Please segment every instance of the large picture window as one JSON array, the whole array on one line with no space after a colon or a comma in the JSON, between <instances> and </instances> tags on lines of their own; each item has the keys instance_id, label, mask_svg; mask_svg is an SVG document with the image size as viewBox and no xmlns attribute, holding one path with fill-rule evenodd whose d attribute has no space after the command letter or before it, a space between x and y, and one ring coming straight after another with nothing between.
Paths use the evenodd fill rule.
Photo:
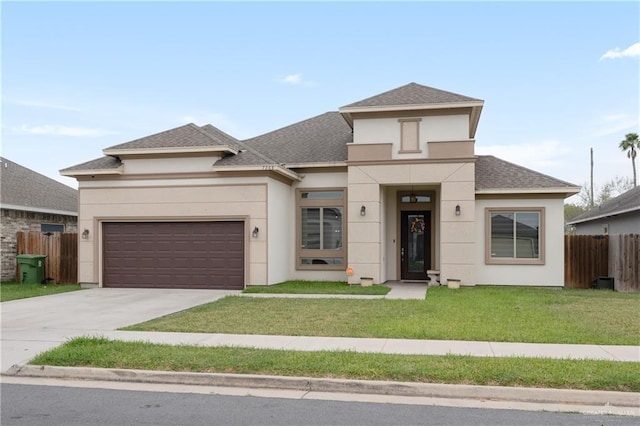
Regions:
<instances>
[{"instance_id":1,"label":"large picture window","mask_svg":"<svg viewBox=\"0 0 640 426\"><path fill-rule=\"evenodd\" d=\"M297 190L297 240L296 263L298 269L324 269L341 270L346 268L345 249L345 194L343 189L321 189L307 190Z\"/></svg>"},{"instance_id":2,"label":"large picture window","mask_svg":"<svg viewBox=\"0 0 640 426\"><path fill-rule=\"evenodd\" d=\"M487 209L486 263L503 264L544 264L544 208L533 208L531 209Z\"/></svg>"}]
</instances>

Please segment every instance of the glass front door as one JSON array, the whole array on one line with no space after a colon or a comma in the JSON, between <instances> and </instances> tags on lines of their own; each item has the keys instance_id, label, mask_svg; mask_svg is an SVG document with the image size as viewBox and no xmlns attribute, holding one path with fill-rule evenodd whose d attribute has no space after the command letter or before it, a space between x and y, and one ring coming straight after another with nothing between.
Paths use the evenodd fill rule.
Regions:
<instances>
[{"instance_id":1,"label":"glass front door","mask_svg":"<svg viewBox=\"0 0 640 426\"><path fill-rule=\"evenodd\" d=\"M430 228L431 224L429 211L401 211L401 246L400 250L401 266L401 279L414 280L427 280L427 270L431 269L430 238L431 233Z\"/></svg>"}]
</instances>

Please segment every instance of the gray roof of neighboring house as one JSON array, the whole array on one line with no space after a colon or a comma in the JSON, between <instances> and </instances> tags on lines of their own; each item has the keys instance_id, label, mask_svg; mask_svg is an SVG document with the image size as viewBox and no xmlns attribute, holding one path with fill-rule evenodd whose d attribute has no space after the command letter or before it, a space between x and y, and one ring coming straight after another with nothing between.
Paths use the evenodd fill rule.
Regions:
<instances>
[{"instance_id":1,"label":"gray roof of neighboring house","mask_svg":"<svg viewBox=\"0 0 640 426\"><path fill-rule=\"evenodd\" d=\"M189 124L148 136L128 142L107 148L106 150L137 149L144 149L167 148L190 147L217 146L215 145L236 147L237 140L231 136L209 125L202 128L190 122Z\"/></svg>"},{"instance_id":2,"label":"gray roof of neighboring house","mask_svg":"<svg viewBox=\"0 0 640 426\"><path fill-rule=\"evenodd\" d=\"M413 82L408 84L368 98L346 105L340 108L365 107L376 107L398 105L416 105L438 103L450 103L463 102L482 101L479 99L473 98L446 91L422 85Z\"/></svg>"},{"instance_id":3,"label":"gray roof of neighboring house","mask_svg":"<svg viewBox=\"0 0 640 426\"><path fill-rule=\"evenodd\" d=\"M278 164L321 163L347 161L347 143L352 142L353 136L350 127L339 112L328 112L323 114L247 140L242 141L242 145L252 150L233 156L228 156L218 161L215 165L246 165L265 164L265 160L260 155L267 157Z\"/></svg>"},{"instance_id":4,"label":"gray roof of neighboring house","mask_svg":"<svg viewBox=\"0 0 640 426\"><path fill-rule=\"evenodd\" d=\"M614 198L609 200L598 207L596 207L572 219L568 224L575 224L597 219L616 215L628 212L640 211L640 186L636 186L636 187Z\"/></svg>"},{"instance_id":5,"label":"gray roof of neighboring house","mask_svg":"<svg viewBox=\"0 0 640 426\"><path fill-rule=\"evenodd\" d=\"M4 158L0 158L0 190L2 206L11 208L18 207L22 210L43 211L61 213L77 213L77 190Z\"/></svg>"},{"instance_id":6,"label":"gray roof of neighboring house","mask_svg":"<svg viewBox=\"0 0 640 426\"><path fill-rule=\"evenodd\" d=\"M525 189L548 188L564 188L571 189L578 186L506 161L490 155L477 156L475 169L476 185L476 191L502 189Z\"/></svg>"}]
</instances>

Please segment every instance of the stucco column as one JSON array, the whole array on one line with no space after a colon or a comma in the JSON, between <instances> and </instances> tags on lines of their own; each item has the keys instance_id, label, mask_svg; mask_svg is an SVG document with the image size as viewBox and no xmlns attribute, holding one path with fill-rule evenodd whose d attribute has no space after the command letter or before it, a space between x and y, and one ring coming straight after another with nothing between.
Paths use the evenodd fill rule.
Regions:
<instances>
[{"instance_id":1,"label":"stucco column","mask_svg":"<svg viewBox=\"0 0 640 426\"><path fill-rule=\"evenodd\" d=\"M352 268L354 273L348 279L349 283L358 283L361 277L372 277L375 283L381 283L381 196L380 185L357 167L349 167L348 176L348 266Z\"/></svg>"}]
</instances>

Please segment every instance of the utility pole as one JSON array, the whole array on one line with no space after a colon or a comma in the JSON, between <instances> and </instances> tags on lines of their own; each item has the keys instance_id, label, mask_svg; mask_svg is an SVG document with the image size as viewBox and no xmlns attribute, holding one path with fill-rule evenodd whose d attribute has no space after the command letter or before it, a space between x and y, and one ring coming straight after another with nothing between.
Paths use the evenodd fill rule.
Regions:
<instances>
[{"instance_id":1,"label":"utility pole","mask_svg":"<svg viewBox=\"0 0 640 426\"><path fill-rule=\"evenodd\" d=\"M593 158L593 148L590 148L590 208L594 208L594 195L593 176L593 169L594 165Z\"/></svg>"}]
</instances>

